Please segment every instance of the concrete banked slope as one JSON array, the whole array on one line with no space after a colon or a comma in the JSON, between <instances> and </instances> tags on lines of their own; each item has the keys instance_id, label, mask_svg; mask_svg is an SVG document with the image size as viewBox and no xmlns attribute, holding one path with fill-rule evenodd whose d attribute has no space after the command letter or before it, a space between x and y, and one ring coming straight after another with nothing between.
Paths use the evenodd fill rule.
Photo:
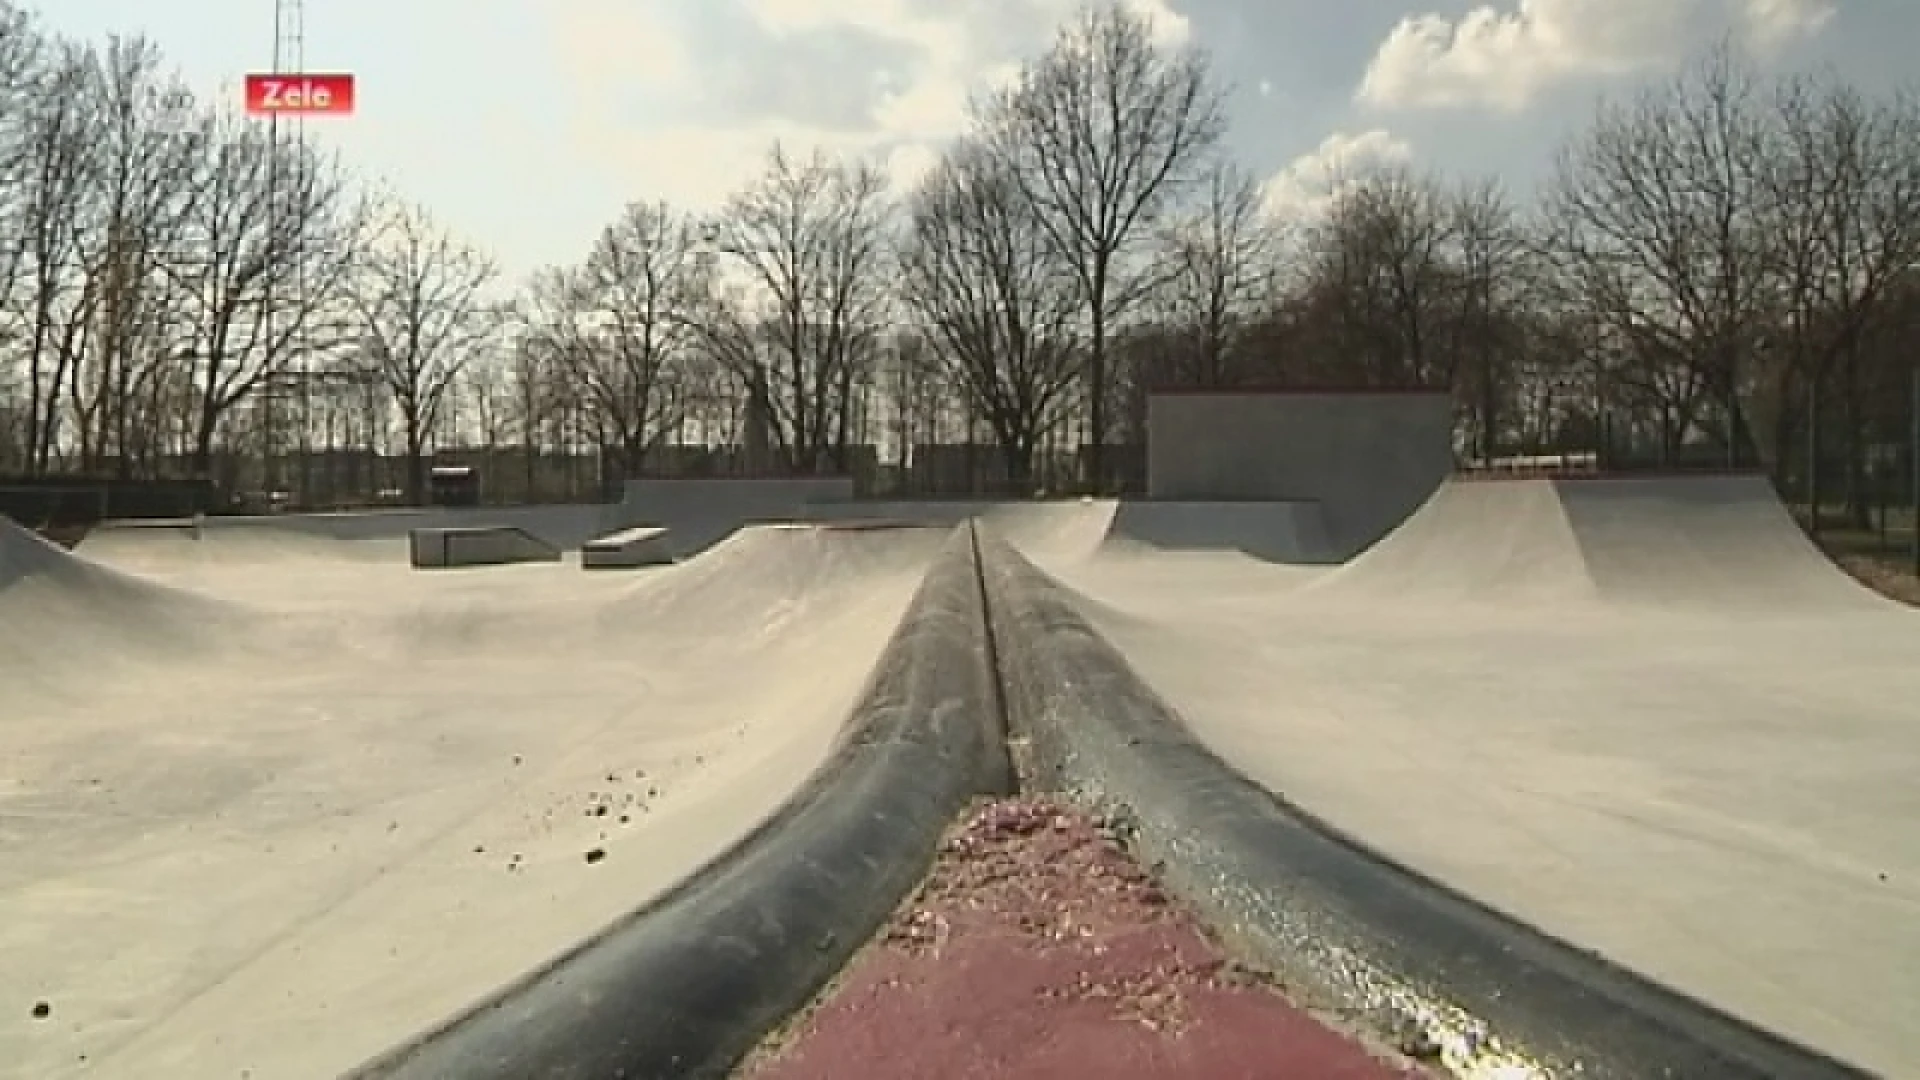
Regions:
<instances>
[{"instance_id":1,"label":"concrete banked slope","mask_svg":"<svg viewBox=\"0 0 1920 1080\"><path fill-rule=\"evenodd\" d=\"M849 710L944 538L944 532L746 529L710 557L638 575L593 576L563 565L524 565L477 573L420 574L407 567L404 529L362 527L351 540L296 524L111 530L69 554L20 533L20 579L0 593L0 806L8 856L0 862L0 946L9 987L28 998L0 1035L0 1077L330 1076L431 1025L657 897L759 825L835 748ZM27 1018L36 998L50 1004L46 1022Z\"/></svg>"},{"instance_id":2,"label":"concrete banked slope","mask_svg":"<svg viewBox=\"0 0 1920 1080\"><path fill-rule=\"evenodd\" d=\"M1311 1002L1434 1047L1460 1075L1538 1076L1841 1077L1862 1074L1647 981L1594 955L1565 945L1375 854L1243 777L1202 745L1174 712L1080 613L1080 599L1001 540L982 541L991 622L1003 667L1011 730L1023 740L1035 782L1132 823L1139 848L1222 932Z\"/></svg>"},{"instance_id":3,"label":"concrete banked slope","mask_svg":"<svg viewBox=\"0 0 1920 1080\"><path fill-rule=\"evenodd\" d=\"M1480 904L1752 1024L1886 1075L1920 1074L1920 1022L1904 1003L1920 999L1920 971L1904 959L1920 950L1920 848L1910 827L1920 744L1912 702L1920 699L1920 615L1860 587L1808 543L1761 476L1707 475L1452 481L1388 538L1347 565L1302 576L1238 566L1199 575L1170 563L1149 586L1063 568L1093 601L1072 600L1214 756L1332 829Z\"/></svg>"},{"instance_id":4,"label":"concrete banked slope","mask_svg":"<svg viewBox=\"0 0 1920 1080\"><path fill-rule=\"evenodd\" d=\"M971 531L962 527L933 565L872 675L834 754L802 789L752 834L664 896L451 1022L365 1067L358 1077L520 1079L535 1077L703 1078L724 1076L770 1030L803 1006L873 934L931 864L941 835L972 798L1009 792L1012 785L993 676L981 647L986 626Z\"/></svg>"}]
</instances>

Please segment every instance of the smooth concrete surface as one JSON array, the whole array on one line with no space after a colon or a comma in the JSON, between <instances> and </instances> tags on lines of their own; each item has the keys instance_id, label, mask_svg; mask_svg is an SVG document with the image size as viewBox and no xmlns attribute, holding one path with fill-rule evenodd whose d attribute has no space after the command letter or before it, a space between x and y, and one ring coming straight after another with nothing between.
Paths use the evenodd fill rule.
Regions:
<instances>
[{"instance_id":1,"label":"smooth concrete surface","mask_svg":"<svg viewBox=\"0 0 1920 1080\"><path fill-rule=\"evenodd\" d=\"M1348 557L1378 540L1419 506L1452 470L1453 401L1447 392L1254 391L1175 391L1152 394L1148 400L1148 493L1154 500L1319 502L1323 508L1324 526L1339 558Z\"/></svg>"},{"instance_id":2,"label":"smooth concrete surface","mask_svg":"<svg viewBox=\"0 0 1920 1080\"><path fill-rule=\"evenodd\" d=\"M333 1077L540 965L678 881L755 827L823 761L942 537L929 531L742 530L701 558L640 577L585 575L563 564L527 564L476 574L417 574L405 564L403 535L383 539L389 558L338 557L264 526L221 535L222 559L167 529L103 533L117 567L51 548L16 529L0 534L0 561L11 581L0 593L0 854L0 1077Z\"/></svg>"},{"instance_id":3,"label":"smooth concrete surface","mask_svg":"<svg viewBox=\"0 0 1920 1080\"><path fill-rule=\"evenodd\" d=\"M415 529L409 535L410 562L416 568L448 568L494 566L521 563L562 561L562 551L517 527L467 527Z\"/></svg>"},{"instance_id":4,"label":"smooth concrete surface","mask_svg":"<svg viewBox=\"0 0 1920 1080\"><path fill-rule=\"evenodd\" d=\"M675 560L666 540L669 530L662 527L636 527L627 529L591 541L581 547L581 565L585 568L634 568L669 564Z\"/></svg>"},{"instance_id":5,"label":"smooth concrete surface","mask_svg":"<svg viewBox=\"0 0 1920 1080\"><path fill-rule=\"evenodd\" d=\"M1251 778L1386 855L1535 926L1775 1032L1887 1076L1920 1076L1920 828L1920 614L1866 592L1810 548L1759 477L1706 477L1650 480L1516 480L1449 483L1397 533L1345 568L1315 570L1222 559L1149 560L1135 567L1056 559L1049 568L1087 595L1087 614L1217 754Z\"/></svg>"}]
</instances>

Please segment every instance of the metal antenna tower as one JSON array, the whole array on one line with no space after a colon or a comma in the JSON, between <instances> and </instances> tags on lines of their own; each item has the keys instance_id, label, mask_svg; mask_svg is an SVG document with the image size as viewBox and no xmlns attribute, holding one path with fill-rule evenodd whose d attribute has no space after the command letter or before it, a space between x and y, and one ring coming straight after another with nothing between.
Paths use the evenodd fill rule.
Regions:
<instances>
[{"instance_id":1,"label":"metal antenna tower","mask_svg":"<svg viewBox=\"0 0 1920 1080\"><path fill-rule=\"evenodd\" d=\"M288 343L291 363L263 379L269 412L266 466L270 488L278 488L276 427L271 419L276 400L291 385L298 395L297 448L300 459L300 496L304 499L309 491L311 444L310 356L306 347L304 317L308 302L302 245L296 242L286 254L296 259L293 297L297 320L294 337ZM270 236L278 240L286 238L289 221L303 223L300 191L305 181L298 168L290 178L282 171L282 138L290 139L294 161L304 163L305 117L297 113L285 119L276 113L268 118ZM274 36L271 71L275 74L296 74L304 71L304 0L274 0ZM269 349L275 348L275 299L269 277L265 316L265 330Z\"/></svg>"}]
</instances>

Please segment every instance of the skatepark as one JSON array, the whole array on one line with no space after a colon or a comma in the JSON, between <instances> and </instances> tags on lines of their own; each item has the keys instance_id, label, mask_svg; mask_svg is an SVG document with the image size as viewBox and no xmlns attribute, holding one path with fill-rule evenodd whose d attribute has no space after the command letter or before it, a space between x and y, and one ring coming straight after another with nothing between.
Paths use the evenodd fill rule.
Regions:
<instances>
[{"instance_id":1,"label":"skatepark","mask_svg":"<svg viewBox=\"0 0 1920 1080\"><path fill-rule=\"evenodd\" d=\"M1445 401L1180 402L1162 422L1219 428L1219 440L1168 439L1151 497L1018 503L862 501L835 479L634 481L616 504L141 522L99 528L69 553L0 519L0 946L13 1015L0 1023L0 1077L614 1075L608 1063L654 1061L632 1006L695 1017L670 1033L729 1068L757 1032L719 1030L722 1010L768 1027L809 998L924 871L938 832L974 797L1004 792L1009 744L1020 786L1137 819L1139 850L1232 947L1320 1006L1375 1026L1421 1025L1454 1075L1920 1076L1920 785L1920 616L1855 584L1807 541L1761 475L1449 475ZM763 973L762 986L660 980L701 955ZM1276 415L1291 442L1251 453L1233 434Z\"/></svg>"}]
</instances>

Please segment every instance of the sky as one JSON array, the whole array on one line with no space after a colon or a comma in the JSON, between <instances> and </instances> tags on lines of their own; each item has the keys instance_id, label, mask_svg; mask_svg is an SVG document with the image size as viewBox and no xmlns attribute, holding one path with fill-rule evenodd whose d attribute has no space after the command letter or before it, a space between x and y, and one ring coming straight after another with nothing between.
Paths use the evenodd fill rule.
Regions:
<instances>
[{"instance_id":1,"label":"sky","mask_svg":"<svg viewBox=\"0 0 1920 1080\"><path fill-rule=\"evenodd\" d=\"M511 276L578 260L628 201L662 199L692 211L712 210L761 171L771 144L881 156L904 188L965 125L967 101L1043 49L1079 0L306 0L300 56L304 70L354 72L360 97L354 115L307 120L308 139L337 150L352 170L428 207L447 228L492 252ZM1264 182L1276 207L1307 210L1324 197L1332 166L1392 160L1450 175L1496 176L1524 196L1600 100L1669 76L1692 54L1730 40L1766 69L1833 71L1875 93L1901 84L1920 39L1920 0L1127 0L1150 15L1165 41L1206 49L1229 96L1232 156ZM196 93L240 104L242 74L274 66L274 0L53 0L38 6L43 25L90 40L142 32L158 44Z\"/></svg>"}]
</instances>

